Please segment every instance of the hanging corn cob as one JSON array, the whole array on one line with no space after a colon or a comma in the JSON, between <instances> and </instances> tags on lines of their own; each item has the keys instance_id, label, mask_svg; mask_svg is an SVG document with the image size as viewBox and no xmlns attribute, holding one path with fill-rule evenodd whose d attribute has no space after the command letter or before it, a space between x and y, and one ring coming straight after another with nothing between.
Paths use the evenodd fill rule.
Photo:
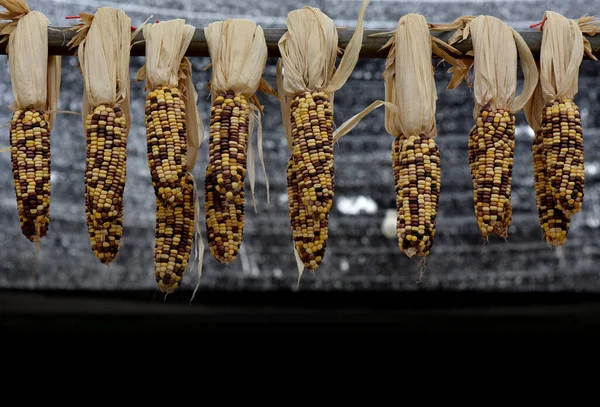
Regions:
<instances>
[{"instance_id":1,"label":"hanging corn cob","mask_svg":"<svg viewBox=\"0 0 600 407\"><path fill-rule=\"evenodd\" d=\"M535 134L532 150L537 209L544 238L552 248L565 245L568 235L571 217L580 210L584 194L584 171L582 127L578 109L573 100L578 90L578 69L585 51L592 59L596 59L587 40L583 37L582 33L595 34L600 28L593 17L583 17L577 20L569 20L557 13L548 11L539 25L543 31L540 61L540 80L533 96L524 108L526 117Z\"/></svg>"},{"instance_id":2,"label":"hanging corn cob","mask_svg":"<svg viewBox=\"0 0 600 407\"><path fill-rule=\"evenodd\" d=\"M356 28L337 68L335 64L338 51L338 38L336 28L332 20L318 9L307 7L289 12L286 21L288 30L281 38L278 45L281 55L278 65L278 89L285 133L291 153L287 169L288 191L288 205L291 227L300 276L304 267L312 270L318 268L324 257L328 236L328 220L333 201L335 184L333 147L335 141L351 130L365 114L383 103L379 101L375 102L364 111L341 126L337 132L333 132L333 94L342 87L352 72L357 61L362 44L363 28L362 20L369 1L363 0Z\"/></svg>"},{"instance_id":3,"label":"hanging corn cob","mask_svg":"<svg viewBox=\"0 0 600 407\"><path fill-rule=\"evenodd\" d=\"M87 226L91 245L97 258L103 263L108 265L118 256L123 230L123 195L126 178L126 149L129 130L129 94L130 90L129 65L131 37L131 19L121 10L103 6L94 14L80 13L81 23L71 29L78 32L68 44L72 47L77 47L77 54L84 81L83 104L84 119L83 124L86 137L85 198Z\"/></svg>"},{"instance_id":4,"label":"hanging corn cob","mask_svg":"<svg viewBox=\"0 0 600 407\"><path fill-rule=\"evenodd\" d=\"M532 149L533 169L537 211L544 238L551 247L556 247L565 245L570 227L570 219L556 204L547 170L547 155L544 143L544 135L541 122L544 110L544 103L541 85L538 83L534 94L524 107L525 116L534 132L534 137L532 145Z\"/></svg>"},{"instance_id":5,"label":"hanging corn cob","mask_svg":"<svg viewBox=\"0 0 600 407\"><path fill-rule=\"evenodd\" d=\"M146 125L148 164L153 185L156 204L154 261L154 273L159 291L170 294L180 287L194 247L198 264L198 285L200 280L202 265L203 244L199 229L199 215L196 184L192 174L204 132L201 117L197 108L197 95L192 81L191 62L184 56L194 33L194 27L185 23L181 18L169 21L144 25L143 30L146 47L146 62L138 72L137 81L146 80Z\"/></svg>"},{"instance_id":6,"label":"hanging corn cob","mask_svg":"<svg viewBox=\"0 0 600 407\"><path fill-rule=\"evenodd\" d=\"M386 131L394 137L392 148L392 164L395 184L397 211L397 234L399 249L409 257L417 255L425 259L431 250L434 240L441 179L440 156L435 140L437 133L435 121L435 112L437 96L432 63L432 53L439 55L452 64L466 68L443 50L441 45L454 54L460 54L457 50L431 36L425 18L418 14L407 14L400 19L397 26L385 47L390 47L383 76L386 90L386 101L397 108L396 112L386 106Z\"/></svg>"},{"instance_id":7,"label":"hanging corn cob","mask_svg":"<svg viewBox=\"0 0 600 407\"><path fill-rule=\"evenodd\" d=\"M506 239L512 218L512 208L511 195L515 139L515 113L522 109L533 93L538 79L538 74L532 54L522 37L513 29L495 17L487 16L462 17L453 24L447 25L432 24L431 28L437 31L458 30L450 41L451 44L470 35L472 39L474 60L474 88L475 104L474 113L475 125L470 133L468 146L470 166L474 189L474 210L479 228L486 242L489 234L496 234ZM515 98L517 77L517 53L520 57L525 79L525 84L521 94ZM465 70L456 70L450 88L457 86L461 78L466 80L468 76Z\"/></svg>"},{"instance_id":8,"label":"hanging corn cob","mask_svg":"<svg viewBox=\"0 0 600 407\"><path fill-rule=\"evenodd\" d=\"M259 90L268 93L274 93L262 77L267 58L267 47L262 28L249 20L235 19L211 23L205 30L205 34L212 63L212 77L209 85L212 99L210 118L209 147L209 157L205 181L205 211L207 236L211 253L220 263L227 264L236 259L240 249L244 232L245 202L244 183L248 172L254 200L254 165L252 141L251 137L255 120L258 121L258 143L259 155L267 184L267 200L268 198L268 182L262 154L262 132L260 123L261 107L255 94Z\"/></svg>"},{"instance_id":9,"label":"hanging corn cob","mask_svg":"<svg viewBox=\"0 0 600 407\"><path fill-rule=\"evenodd\" d=\"M45 15L36 11L31 11L23 0L1 0L0 5L7 11L0 13L0 31L3 35L2 42L8 41L7 49L14 100L12 107L13 115L10 124L10 149L15 192L22 234L29 240L37 244L47 234L49 225L51 185L50 181L51 165L50 135L55 117L60 87L61 65L61 56L48 56L48 31L49 21Z\"/></svg>"},{"instance_id":10,"label":"hanging corn cob","mask_svg":"<svg viewBox=\"0 0 600 407\"><path fill-rule=\"evenodd\" d=\"M570 20L555 12L546 11L542 26L542 43L540 55L540 83L545 104L541 117L541 121L546 159L546 172L550 185L549 193L553 195L557 207L570 217L580 211L584 197L584 152L581 119L579 109L573 99L578 90L578 75L584 52L584 40L579 22L594 30L598 29L586 18L578 20Z\"/></svg>"}]
</instances>

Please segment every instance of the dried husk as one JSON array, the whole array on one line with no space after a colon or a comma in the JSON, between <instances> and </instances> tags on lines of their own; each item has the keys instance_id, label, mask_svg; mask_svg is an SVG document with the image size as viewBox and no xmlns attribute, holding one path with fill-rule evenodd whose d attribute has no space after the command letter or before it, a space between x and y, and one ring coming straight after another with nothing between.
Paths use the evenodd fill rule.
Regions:
<instances>
[{"instance_id":1,"label":"dried husk","mask_svg":"<svg viewBox=\"0 0 600 407\"><path fill-rule=\"evenodd\" d=\"M254 151L252 142L254 129L257 128L257 146L266 184L267 196L269 202L269 184L264 160L262 144L262 125L261 121L262 109L255 92L260 91L271 94L276 94L262 77L268 57L268 51L263 29L253 21L246 19L230 19L209 24L204 30L212 66L212 75L209 85L212 102L220 94L230 91L244 95L247 99L252 110L248 130L247 169L255 211L256 205L254 190L255 180Z\"/></svg>"},{"instance_id":2,"label":"dried husk","mask_svg":"<svg viewBox=\"0 0 600 407\"><path fill-rule=\"evenodd\" d=\"M67 44L72 47L77 47L77 54L84 84L82 117L84 128L87 115L92 112L94 108L102 104L112 105L119 104L122 109L126 120L127 136L131 127L129 99L130 95L129 63L130 59L131 33L131 20L124 11L109 7L100 7L95 14L80 13L81 23L72 28L78 34Z\"/></svg>"},{"instance_id":3,"label":"dried husk","mask_svg":"<svg viewBox=\"0 0 600 407\"><path fill-rule=\"evenodd\" d=\"M48 27L50 23L45 15L37 11L31 11L23 0L0 0L0 6L6 8L5 12L0 13L0 20L9 20L0 23L0 33L3 37L2 41L8 41L6 51L8 56L14 101L10 109L19 110L28 108L42 110L49 115L49 129L52 129L58 104L61 76L61 56L48 56Z\"/></svg>"},{"instance_id":4,"label":"dried husk","mask_svg":"<svg viewBox=\"0 0 600 407\"><path fill-rule=\"evenodd\" d=\"M169 20L154 24L146 24L143 28L143 32L145 43L145 90L150 91L160 86L171 87L177 87L179 83L179 73L181 64L195 31L194 27L188 24L182 19Z\"/></svg>"},{"instance_id":5,"label":"dried husk","mask_svg":"<svg viewBox=\"0 0 600 407\"><path fill-rule=\"evenodd\" d=\"M595 36L596 34L600 33L600 22L593 16L581 16L577 21L582 34L591 36ZM584 51L587 56L593 60L597 60L593 50L592 51L591 45L587 38L583 37L584 47Z\"/></svg>"},{"instance_id":6,"label":"dried husk","mask_svg":"<svg viewBox=\"0 0 600 407\"><path fill-rule=\"evenodd\" d=\"M573 99L578 91L578 84L579 68L585 54L585 44L579 20L568 19L558 13L551 11L544 12L542 35L542 42L540 56L540 82L545 102L557 99ZM595 32L598 28L588 18L581 22L587 32Z\"/></svg>"},{"instance_id":7,"label":"dried husk","mask_svg":"<svg viewBox=\"0 0 600 407\"><path fill-rule=\"evenodd\" d=\"M137 74L137 81L145 80L145 91L151 91L159 86L176 87L181 91L186 111L187 171L192 177L193 182L195 215L194 224L194 260L189 262L190 269L196 262L197 272L197 282L190 301L193 301L199 286L202 273L204 244L201 234L200 221L200 209L198 197L197 185L192 173L197 160L198 151L204 137L204 131L202 119L197 104L198 96L192 78L192 64L185 55L196 29L180 18L168 21L161 21L160 23L144 25L143 32L146 49L146 61Z\"/></svg>"},{"instance_id":8,"label":"dried husk","mask_svg":"<svg viewBox=\"0 0 600 407\"><path fill-rule=\"evenodd\" d=\"M280 38L278 45L281 57L277 64L278 78L278 90L281 108L282 120L288 144L291 150L291 132L289 120L289 102L296 95L303 92L324 91L329 95L332 113L334 109L334 95L345 83L356 65L362 45L363 31L363 19L369 0L363 0L354 34L345 49L339 65L335 66L336 58L339 52L337 30L332 19L327 16L319 8L305 7L288 13L286 24L288 31ZM376 101L363 112L351 119L352 123L340 126L334 135L335 141L352 129L362 117L375 108L383 104L383 101Z\"/></svg>"},{"instance_id":9,"label":"dried husk","mask_svg":"<svg viewBox=\"0 0 600 407\"><path fill-rule=\"evenodd\" d=\"M435 31L455 31L448 43L452 44L464 40L471 36L473 49L468 55L474 55L473 65L474 73L473 83L475 103L474 112L475 119L481 108L488 104L495 109L506 109L514 113L520 111L531 97L535 89L539 76L532 53L524 40L519 33L494 16L481 15L477 17L469 16L461 17L451 24L432 24L431 28ZM524 75L524 86L520 95L516 96L518 55ZM454 69L453 88L460 83L460 79L468 81L468 72Z\"/></svg>"},{"instance_id":10,"label":"dried husk","mask_svg":"<svg viewBox=\"0 0 600 407\"><path fill-rule=\"evenodd\" d=\"M389 42L390 49L386 61L386 69L383 75L385 85L386 101L397 107L397 111L386 108L385 123L387 133L397 137L402 135L406 137L423 134L434 138L437 134L435 115L437 95L434 76L434 68L432 64L432 41L428 26L424 17L418 14L407 14L400 19L393 35Z\"/></svg>"},{"instance_id":11,"label":"dried husk","mask_svg":"<svg viewBox=\"0 0 600 407\"><path fill-rule=\"evenodd\" d=\"M538 82L533 95L532 96L525 105L523 109L523 112L528 123L531 128L536 135L541 130L542 126L542 116L544 112L544 107L545 103L541 85L538 80Z\"/></svg>"},{"instance_id":12,"label":"dried husk","mask_svg":"<svg viewBox=\"0 0 600 407\"><path fill-rule=\"evenodd\" d=\"M390 39L381 49L389 48L388 55L386 59L386 69L383 75L385 87L385 101L377 100L337 128L334 134L334 142L350 131L369 113L380 106L385 106L386 110L385 120L388 133L394 136L399 136L408 130L402 130L400 123L404 120L409 120L404 125L408 128L430 128L423 133L435 138L437 132L435 122L435 104L437 96L433 74L435 70L431 62L432 54L437 56L451 65L450 71L454 70L467 72L471 63L468 59L462 58L461 52L443 41L429 34L429 27L424 18L418 14L412 13L400 19L396 29L390 32L375 33L370 36L391 35ZM423 75L425 67L429 67L432 73L430 77ZM406 29L406 23L409 19L411 28ZM404 106L408 110L400 111ZM400 50L397 52L397 42ZM417 32L411 31L417 28ZM423 35L427 30L427 36ZM424 117L424 111L428 111ZM422 122L417 125L416 121Z\"/></svg>"}]
</instances>

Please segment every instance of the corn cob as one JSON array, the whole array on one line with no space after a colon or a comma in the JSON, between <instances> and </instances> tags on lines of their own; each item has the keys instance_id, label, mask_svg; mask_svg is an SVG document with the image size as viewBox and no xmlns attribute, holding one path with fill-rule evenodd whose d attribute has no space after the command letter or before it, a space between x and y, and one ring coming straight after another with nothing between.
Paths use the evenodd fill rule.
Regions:
<instances>
[{"instance_id":1,"label":"corn cob","mask_svg":"<svg viewBox=\"0 0 600 407\"><path fill-rule=\"evenodd\" d=\"M441 176L439 151L433 139L422 134L402 139L398 137L394 139L394 171L396 186L396 198L398 214L397 223L397 233L400 250L410 257L416 255L424 257L430 253L434 238L438 204L440 192L440 180Z\"/></svg>"},{"instance_id":2,"label":"corn cob","mask_svg":"<svg viewBox=\"0 0 600 407\"><path fill-rule=\"evenodd\" d=\"M556 207L562 210L564 214L570 217L580 211L584 195L584 155L582 131L579 109L571 99L549 101L551 102L546 103L542 117L542 127L546 156L547 175L550 179L551 191L555 199Z\"/></svg>"},{"instance_id":3,"label":"corn cob","mask_svg":"<svg viewBox=\"0 0 600 407\"><path fill-rule=\"evenodd\" d=\"M186 181L186 156L187 150L185 104L180 91L176 87L170 88L160 86L147 94L145 106L148 164L156 197L166 204L174 205L182 202Z\"/></svg>"},{"instance_id":4,"label":"corn cob","mask_svg":"<svg viewBox=\"0 0 600 407\"><path fill-rule=\"evenodd\" d=\"M231 91L216 97L211 108L209 151L209 163L214 179L214 189L228 201L232 201L236 195L243 190L246 172L248 133L248 125L250 113L250 109L246 96Z\"/></svg>"},{"instance_id":5,"label":"corn cob","mask_svg":"<svg viewBox=\"0 0 600 407\"><path fill-rule=\"evenodd\" d=\"M306 92L293 98L290 104L292 144L292 152L296 167L296 173L300 198L309 215L319 214L325 217L329 212L332 205L334 193L334 170L332 116L329 98L325 92Z\"/></svg>"},{"instance_id":6,"label":"corn cob","mask_svg":"<svg viewBox=\"0 0 600 407\"><path fill-rule=\"evenodd\" d=\"M219 262L225 264L229 263L235 259L239 253L243 236L245 212L244 203L244 189L242 188L234 197L231 201L225 199L220 193L216 191L214 174L212 172L212 168L209 164L207 168L205 178L205 216L207 232L207 236L211 253Z\"/></svg>"},{"instance_id":7,"label":"corn cob","mask_svg":"<svg viewBox=\"0 0 600 407\"><path fill-rule=\"evenodd\" d=\"M156 281L161 292L172 293L180 286L189 260L193 244L195 212L194 201L194 186L191 174L187 173L182 179L183 185L181 202L174 205L165 205L160 197L156 197L156 216L154 260Z\"/></svg>"},{"instance_id":8,"label":"corn cob","mask_svg":"<svg viewBox=\"0 0 600 407\"><path fill-rule=\"evenodd\" d=\"M538 131L535 137L532 146L532 155L534 167L534 176L537 210L544 237L548 244L554 247L565 245L570 226L570 220L555 204L555 200L551 190L550 178L546 174L547 169L546 164L546 155L543 131Z\"/></svg>"},{"instance_id":9,"label":"corn cob","mask_svg":"<svg viewBox=\"0 0 600 407\"><path fill-rule=\"evenodd\" d=\"M85 129L87 153L85 175L87 221L91 244L95 254L102 263L111 263L118 254L122 234L123 214L123 194L126 177L126 124L124 115L119 105L112 106L99 105L87 117Z\"/></svg>"},{"instance_id":10,"label":"corn cob","mask_svg":"<svg viewBox=\"0 0 600 407\"><path fill-rule=\"evenodd\" d=\"M488 106L483 106L476 120L476 124L469 137L469 153L474 189L474 206L478 225L485 239L493 233L506 238L512 217L511 192L515 137L515 116L511 112L501 109L494 110Z\"/></svg>"},{"instance_id":11,"label":"corn cob","mask_svg":"<svg viewBox=\"0 0 600 407\"><path fill-rule=\"evenodd\" d=\"M292 155L288 161L287 170L288 200L288 207L293 238L296 251L304 266L310 270L314 270L319 267L324 257L327 244L328 232L328 214L320 214L310 215L299 196L298 178L296 172L296 164Z\"/></svg>"},{"instance_id":12,"label":"corn cob","mask_svg":"<svg viewBox=\"0 0 600 407\"><path fill-rule=\"evenodd\" d=\"M51 163L50 144L50 134L47 115L42 111L33 109L17 110L13 115L10 129L11 157L15 191L17 199L17 205L22 233L32 242L39 242L47 233L49 225L49 211L51 187L50 182Z\"/></svg>"}]
</instances>

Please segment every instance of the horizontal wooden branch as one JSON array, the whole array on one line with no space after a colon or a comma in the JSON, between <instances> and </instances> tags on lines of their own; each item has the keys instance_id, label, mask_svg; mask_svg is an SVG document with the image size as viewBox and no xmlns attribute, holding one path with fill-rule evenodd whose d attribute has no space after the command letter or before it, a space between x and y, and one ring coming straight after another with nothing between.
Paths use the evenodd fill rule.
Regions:
<instances>
[{"instance_id":1,"label":"horizontal wooden branch","mask_svg":"<svg viewBox=\"0 0 600 407\"><path fill-rule=\"evenodd\" d=\"M389 35L375 36L370 35L389 30L364 30L363 43L359 58L386 58L387 50L380 50L389 39ZM49 51L51 55L61 55L65 56L74 54L75 49L69 48L67 44L75 33L67 27L51 27L49 31ZM207 44L203 29L197 29L185 55L192 57L205 57L209 56ZM264 30L268 49L269 57L279 57L278 42L287 29L281 28L268 28ZM520 33L535 56L539 56L541 44L542 32L533 31L521 31ZM131 51L131 56L143 56L145 52L145 44L143 40L143 34L140 32ZM350 29L339 29L339 44L342 49L346 47L355 31ZM595 36L585 36L590 42L596 57L600 58L600 35ZM471 38L453 45L464 54L472 48ZM452 33L445 32L435 32L432 34L446 41ZM6 41L0 45L0 54L6 54Z\"/></svg>"}]
</instances>

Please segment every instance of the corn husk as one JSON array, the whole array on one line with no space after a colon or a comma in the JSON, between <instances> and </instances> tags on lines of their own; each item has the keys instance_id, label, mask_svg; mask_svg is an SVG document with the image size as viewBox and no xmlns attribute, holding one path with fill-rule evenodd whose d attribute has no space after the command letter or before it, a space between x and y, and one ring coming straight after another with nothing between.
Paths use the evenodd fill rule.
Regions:
<instances>
[{"instance_id":1,"label":"corn husk","mask_svg":"<svg viewBox=\"0 0 600 407\"><path fill-rule=\"evenodd\" d=\"M290 150L292 143L289 119L289 102L297 94L308 91L325 91L330 99L332 114L334 110L334 95L346 82L356 65L362 45L363 31L363 17L370 0L363 0L354 34L345 49L339 65L335 66L336 59L339 52L338 41L338 33L333 21L318 8L306 7L288 13L286 24L288 31L280 38L278 45L281 57L277 64L278 86L283 125ZM346 134L368 113L378 107L384 105L384 101L375 101L362 112L352 118L335 130L334 135L334 141Z\"/></svg>"},{"instance_id":2,"label":"corn husk","mask_svg":"<svg viewBox=\"0 0 600 407\"><path fill-rule=\"evenodd\" d=\"M0 20L9 20L0 23L0 33L3 37L2 41L8 41L6 51L8 56L14 100L11 109L16 110L31 108L42 110L49 114L49 129L51 129L55 119L59 96L61 76L61 56L48 56L48 27L50 22L45 15L37 11L31 11L23 0L0 0L0 6L4 7L7 11L0 13Z\"/></svg>"},{"instance_id":3,"label":"corn husk","mask_svg":"<svg viewBox=\"0 0 600 407\"><path fill-rule=\"evenodd\" d=\"M433 36L425 41L425 37L411 33L410 29L405 29L406 20L400 19L396 28L392 31L376 33L370 36L391 35L389 40L381 49L389 48L388 55L386 59L386 69L383 75L386 95L385 101L377 100L337 128L334 134L334 142L351 131L367 114L379 107L385 106L386 116L386 131L393 136L399 136L404 133L400 125L400 118L404 117L411 122L406 124L409 128L417 125L413 120L424 121L423 127L431 126L431 131L424 133L434 138L437 133L434 115L437 96L433 75L435 70L431 63L432 53L451 65L449 72L467 72L472 63L472 59L462 57L461 52L445 42ZM428 64L431 68L432 75L431 79L417 73L418 78L413 77L415 63L422 67ZM419 100L418 106L410 105L407 111L396 115L401 106L406 106L404 101ZM421 109L430 110L431 125L424 124L428 120L421 115ZM417 14L409 14L412 25L416 25ZM422 105L423 99L431 99L426 104ZM419 23L422 35L424 26ZM404 78L404 72L408 72L408 77ZM422 93L421 86L426 87ZM408 111L415 113L412 117ZM420 36L420 42L416 39ZM416 78L418 83L413 82Z\"/></svg>"},{"instance_id":4,"label":"corn husk","mask_svg":"<svg viewBox=\"0 0 600 407\"><path fill-rule=\"evenodd\" d=\"M450 25L432 24L432 30L439 31L455 31L449 43L453 44L471 37L473 46L473 52L467 53L474 56L473 64L474 76L473 81L475 105L474 110L474 118L476 118L481 108L488 104L495 109L506 109L514 113L520 111L531 97L535 89L539 76L532 53L524 40L519 33L496 17L482 15L477 17L469 16L461 17ZM518 56L519 57L524 76L524 86L520 95L516 96ZM468 80L468 73L463 70L454 70L453 87L457 86L461 80Z\"/></svg>"},{"instance_id":5,"label":"corn husk","mask_svg":"<svg viewBox=\"0 0 600 407\"><path fill-rule=\"evenodd\" d=\"M593 16L581 16L577 21L582 34L590 36L593 36L600 33L600 22ZM594 50L592 50L590 42L587 38L583 37L584 49L585 54L592 60L598 60L594 54Z\"/></svg>"},{"instance_id":6,"label":"corn husk","mask_svg":"<svg viewBox=\"0 0 600 407\"><path fill-rule=\"evenodd\" d=\"M119 104L123 111L127 126L126 137L131 128L129 99L130 95L129 63L130 59L130 49L132 37L131 30L131 20L124 11L109 7L100 7L95 14L80 13L81 23L71 29L78 32L68 44L71 47L77 47L77 54L84 84L82 117L84 128L87 115L91 113L94 108L102 104L112 105Z\"/></svg>"},{"instance_id":7,"label":"corn husk","mask_svg":"<svg viewBox=\"0 0 600 407\"><path fill-rule=\"evenodd\" d=\"M387 132L397 137L401 135L408 137L414 135L425 134L432 138L438 134L435 122L435 115L437 95L434 76L434 68L432 64L432 42L428 26L424 17L417 14L408 14L401 18L392 37L388 43L390 48L386 62L386 69L383 75L385 86L386 100L398 108L397 113L386 108L385 126Z\"/></svg>"},{"instance_id":8,"label":"corn husk","mask_svg":"<svg viewBox=\"0 0 600 407\"><path fill-rule=\"evenodd\" d=\"M544 107L545 103L541 85L538 80L538 82L533 95L532 96L525 105L523 109L523 112L528 123L531 128L536 135L541 130L542 126L542 116L544 112Z\"/></svg>"},{"instance_id":9,"label":"corn husk","mask_svg":"<svg viewBox=\"0 0 600 407\"><path fill-rule=\"evenodd\" d=\"M187 172L191 174L193 183L195 215L194 224L194 259L188 263L190 268L195 264L197 269L197 282L190 301L193 301L199 286L202 273L204 246L200 226L200 210L198 196L197 185L192 173L196 163L199 149L204 137L204 131L202 119L197 104L198 97L192 78L192 64L185 55L196 29L181 19L175 19L154 24L147 24L143 26L143 32L146 48L146 61L137 74L137 81L145 80L145 91L151 91L159 86L176 87L181 91L186 111Z\"/></svg>"},{"instance_id":10,"label":"corn husk","mask_svg":"<svg viewBox=\"0 0 600 407\"><path fill-rule=\"evenodd\" d=\"M578 91L578 84L579 68L584 56L586 46L579 20L568 19L558 13L551 11L544 12L542 42L540 56L540 82L545 102L557 99L573 99ZM582 19L581 23L586 31L594 33L598 30L598 26L588 19ZM595 58L590 52L591 57Z\"/></svg>"},{"instance_id":11,"label":"corn husk","mask_svg":"<svg viewBox=\"0 0 600 407\"><path fill-rule=\"evenodd\" d=\"M212 101L220 94L230 91L244 95L247 99L252 110L248 130L248 150L247 169L255 211L256 205L254 188L255 184L255 172L253 138L254 129L257 128L257 147L266 183L267 201L269 201L269 184L264 160L262 144L262 124L261 120L262 108L256 96L256 91L272 94L276 94L262 77L266 65L268 54L267 46L262 27L250 20L244 19L229 19L209 24L204 30L212 65L212 75L209 85Z\"/></svg>"}]
</instances>

